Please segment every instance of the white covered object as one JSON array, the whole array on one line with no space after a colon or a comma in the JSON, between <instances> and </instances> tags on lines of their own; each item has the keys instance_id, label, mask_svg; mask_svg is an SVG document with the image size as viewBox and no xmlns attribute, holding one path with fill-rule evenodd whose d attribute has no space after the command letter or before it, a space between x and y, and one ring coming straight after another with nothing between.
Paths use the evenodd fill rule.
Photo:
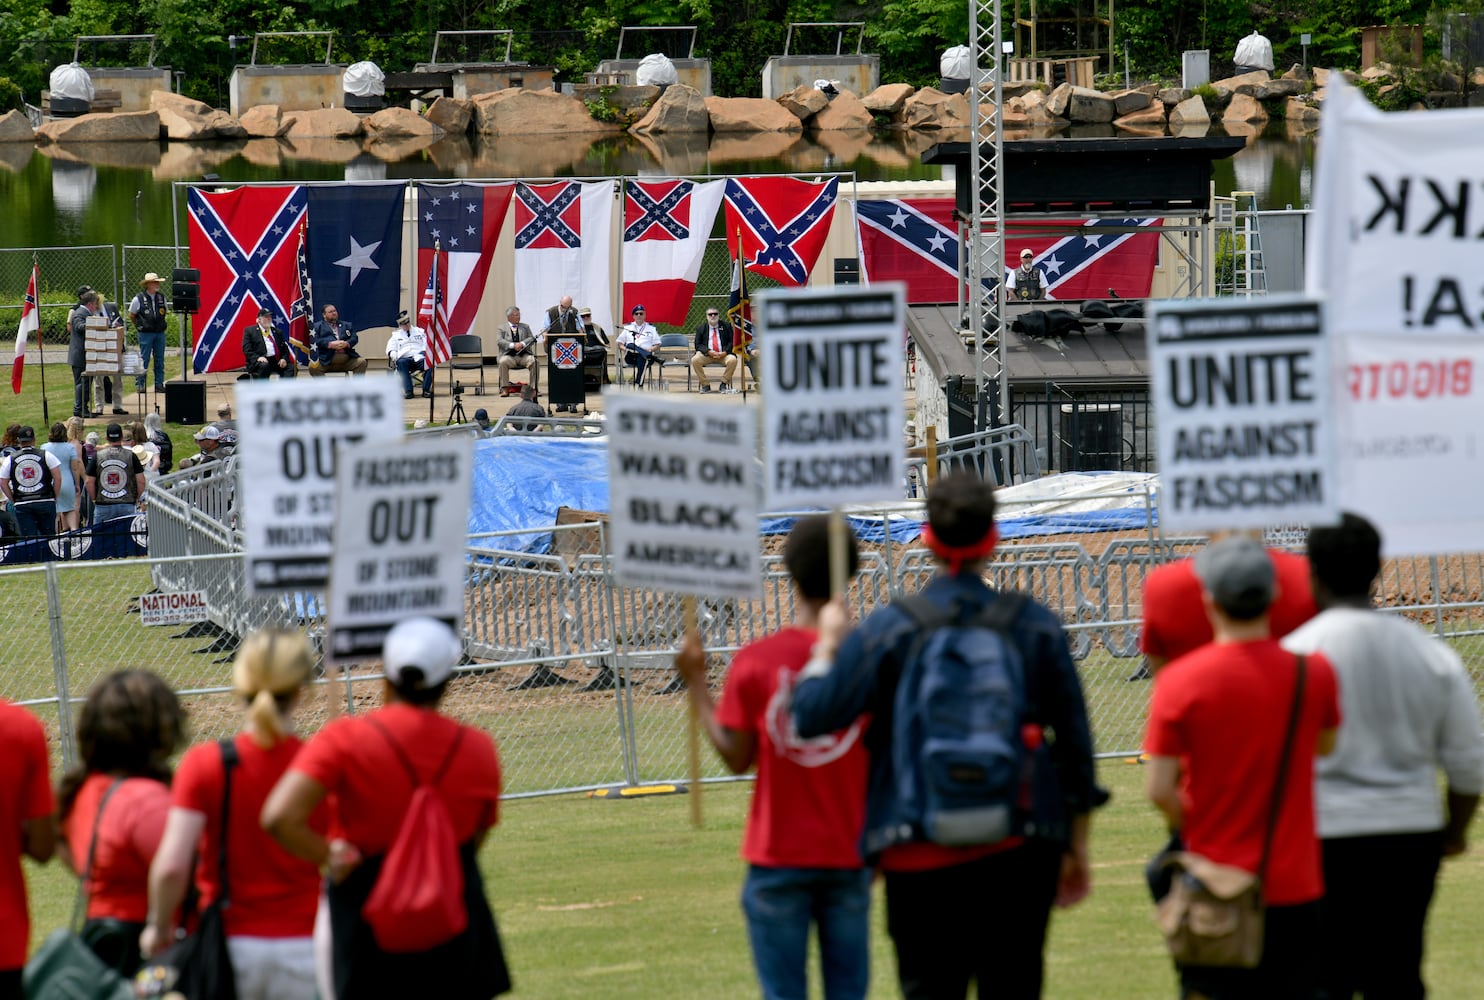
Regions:
<instances>
[{"instance_id":1,"label":"white covered object","mask_svg":"<svg viewBox=\"0 0 1484 1000\"><path fill-rule=\"evenodd\" d=\"M947 79L968 80L971 76L972 63L970 49L966 44L945 49L940 58L940 76Z\"/></svg>"},{"instance_id":2,"label":"white covered object","mask_svg":"<svg viewBox=\"0 0 1484 1000\"><path fill-rule=\"evenodd\" d=\"M370 97L383 96L385 92L383 73L375 63L368 61L361 61L348 66L343 75L343 89L346 94L358 97Z\"/></svg>"},{"instance_id":3,"label":"white covered object","mask_svg":"<svg viewBox=\"0 0 1484 1000\"><path fill-rule=\"evenodd\" d=\"M641 59L636 73L636 83L641 86L666 86L674 84L678 81L678 74L672 61L662 54L652 53Z\"/></svg>"},{"instance_id":4,"label":"white covered object","mask_svg":"<svg viewBox=\"0 0 1484 1000\"><path fill-rule=\"evenodd\" d=\"M75 62L68 64L60 65L52 71L49 81L49 89L52 97L80 100L91 102L95 96L95 89L89 74L80 64Z\"/></svg>"},{"instance_id":5,"label":"white covered object","mask_svg":"<svg viewBox=\"0 0 1484 1000\"><path fill-rule=\"evenodd\" d=\"M1272 46L1269 40L1256 30L1242 39L1237 45L1234 57L1234 65L1241 67L1255 67L1271 72L1274 67Z\"/></svg>"}]
</instances>

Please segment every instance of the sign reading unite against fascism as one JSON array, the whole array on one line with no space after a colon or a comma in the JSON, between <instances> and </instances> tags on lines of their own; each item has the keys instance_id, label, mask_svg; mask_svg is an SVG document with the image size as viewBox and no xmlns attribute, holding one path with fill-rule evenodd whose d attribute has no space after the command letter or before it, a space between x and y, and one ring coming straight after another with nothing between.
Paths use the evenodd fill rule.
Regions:
<instances>
[{"instance_id":1,"label":"sign reading unite against fascism","mask_svg":"<svg viewBox=\"0 0 1484 1000\"><path fill-rule=\"evenodd\" d=\"M439 618L459 632L464 613L467 538L474 446L470 438L426 439L413 440L369 440L340 448L335 486L337 512L328 607L330 653L337 659L380 653L387 630L411 614Z\"/></svg>"},{"instance_id":2,"label":"sign reading unite against fascism","mask_svg":"<svg viewBox=\"0 0 1484 1000\"><path fill-rule=\"evenodd\" d=\"M239 383L238 509L243 530L248 592L258 594L323 588L328 582L332 540L337 520L334 505L337 450L362 439L388 441L402 437L403 427L401 388L395 377L363 377L249 381Z\"/></svg>"},{"instance_id":3,"label":"sign reading unite against fascism","mask_svg":"<svg viewBox=\"0 0 1484 1000\"><path fill-rule=\"evenodd\" d=\"M903 431L905 424L902 380L905 331L905 289L901 283L886 283L854 291L806 288L770 290L760 294L759 333L765 451L764 502L771 511L901 499L904 473Z\"/></svg>"},{"instance_id":4,"label":"sign reading unite against fascism","mask_svg":"<svg viewBox=\"0 0 1484 1000\"><path fill-rule=\"evenodd\" d=\"M756 475L756 421L750 409L733 404L670 400L634 393L617 393L605 398L608 431L610 516L614 575L619 585L721 597L761 597Z\"/></svg>"},{"instance_id":5,"label":"sign reading unite against fascism","mask_svg":"<svg viewBox=\"0 0 1484 1000\"><path fill-rule=\"evenodd\" d=\"M1317 303L1290 295L1253 300L1160 302L1151 309L1149 349L1155 410L1157 456L1161 475L1160 517L1163 530L1210 530L1224 528L1260 528L1282 523L1317 523L1335 520L1338 511L1331 415L1331 368Z\"/></svg>"},{"instance_id":6,"label":"sign reading unite against fascism","mask_svg":"<svg viewBox=\"0 0 1484 1000\"><path fill-rule=\"evenodd\" d=\"M1325 139L1315 176L1315 213L1307 262L1307 290L1325 296L1327 324L1338 370L1339 481L1342 505L1376 522L1390 556L1478 550L1484 543L1484 509L1478 502L1479 485L1484 482L1484 437L1478 417L1484 404L1484 200L1479 163L1484 162L1484 109L1458 109L1420 115L1379 113L1356 89L1333 77L1321 125Z\"/></svg>"}]
</instances>

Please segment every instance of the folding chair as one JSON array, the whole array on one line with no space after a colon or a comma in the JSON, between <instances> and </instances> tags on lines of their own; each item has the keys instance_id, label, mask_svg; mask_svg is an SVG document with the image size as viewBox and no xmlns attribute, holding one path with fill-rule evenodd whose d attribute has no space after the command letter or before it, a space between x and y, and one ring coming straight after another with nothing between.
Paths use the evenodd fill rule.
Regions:
<instances>
[{"instance_id":1,"label":"folding chair","mask_svg":"<svg viewBox=\"0 0 1484 1000\"><path fill-rule=\"evenodd\" d=\"M677 364L686 366L687 371L687 392L690 387L690 378L689 361L692 351L692 338L684 333L661 334L661 343L655 354L660 366L660 387L664 387L664 369Z\"/></svg>"},{"instance_id":2,"label":"folding chair","mask_svg":"<svg viewBox=\"0 0 1484 1000\"><path fill-rule=\"evenodd\" d=\"M449 379L449 393L453 392L456 370L477 370L479 374L479 385L475 391L475 395L483 395L485 388L485 368L482 339L476 335L458 335L450 338Z\"/></svg>"}]
</instances>

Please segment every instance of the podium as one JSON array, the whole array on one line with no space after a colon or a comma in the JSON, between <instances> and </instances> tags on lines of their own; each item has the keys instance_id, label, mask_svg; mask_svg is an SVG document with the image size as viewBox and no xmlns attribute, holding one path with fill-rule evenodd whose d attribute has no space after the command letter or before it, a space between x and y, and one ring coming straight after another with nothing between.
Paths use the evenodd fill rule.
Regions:
<instances>
[{"instance_id":1,"label":"podium","mask_svg":"<svg viewBox=\"0 0 1484 1000\"><path fill-rule=\"evenodd\" d=\"M552 406L573 407L581 404L586 411L585 396L586 392L584 372L584 337L577 335L561 335L553 337L548 336L548 401Z\"/></svg>"}]
</instances>

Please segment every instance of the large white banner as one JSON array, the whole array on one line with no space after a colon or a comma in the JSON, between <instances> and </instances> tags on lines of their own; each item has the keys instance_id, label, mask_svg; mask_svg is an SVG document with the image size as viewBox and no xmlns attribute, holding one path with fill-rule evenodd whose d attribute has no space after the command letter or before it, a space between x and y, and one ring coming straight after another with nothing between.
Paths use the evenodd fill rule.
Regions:
<instances>
[{"instance_id":1,"label":"large white banner","mask_svg":"<svg viewBox=\"0 0 1484 1000\"><path fill-rule=\"evenodd\" d=\"M1335 73L1331 75L1321 128L1323 139L1315 181L1315 216L1307 267L1307 291L1324 296L1336 367L1341 499L1344 507L1369 517L1381 529L1387 554L1402 555L1484 549L1484 508L1477 500L1484 477L1484 451L1479 440L1484 401L1484 211L1484 108L1383 115Z\"/></svg>"},{"instance_id":2,"label":"large white banner","mask_svg":"<svg viewBox=\"0 0 1484 1000\"><path fill-rule=\"evenodd\" d=\"M1331 414L1331 368L1317 303L1290 295L1245 300L1176 300L1156 302L1150 312L1149 349L1160 480L1160 526L1165 531L1207 531L1226 528L1266 528L1276 524L1333 522L1338 516Z\"/></svg>"},{"instance_id":3,"label":"large white banner","mask_svg":"<svg viewBox=\"0 0 1484 1000\"><path fill-rule=\"evenodd\" d=\"M905 286L899 282L887 282L850 290L832 287L773 289L758 294L758 341L760 345L765 470L764 497L770 511L901 500L905 471L903 366L905 333Z\"/></svg>"},{"instance_id":4,"label":"large white banner","mask_svg":"<svg viewBox=\"0 0 1484 1000\"><path fill-rule=\"evenodd\" d=\"M248 592L263 593L320 589L326 586L335 524L335 476L337 451L343 445L364 439L389 440L400 438L404 429L401 386L397 378L386 376L257 380L238 383L238 511L243 531Z\"/></svg>"},{"instance_id":5,"label":"large white banner","mask_svg":"<svg viewBox=\"0 0 1484 1000\"><path fill-rule=\"evenodd\" d=\"M732 598L762 597L756 473L756 417L753 409L734 404L696 401L620 391L604 398L608 429L610 514L614 577L620 585Z\"/></svg>"}]
</instances>

